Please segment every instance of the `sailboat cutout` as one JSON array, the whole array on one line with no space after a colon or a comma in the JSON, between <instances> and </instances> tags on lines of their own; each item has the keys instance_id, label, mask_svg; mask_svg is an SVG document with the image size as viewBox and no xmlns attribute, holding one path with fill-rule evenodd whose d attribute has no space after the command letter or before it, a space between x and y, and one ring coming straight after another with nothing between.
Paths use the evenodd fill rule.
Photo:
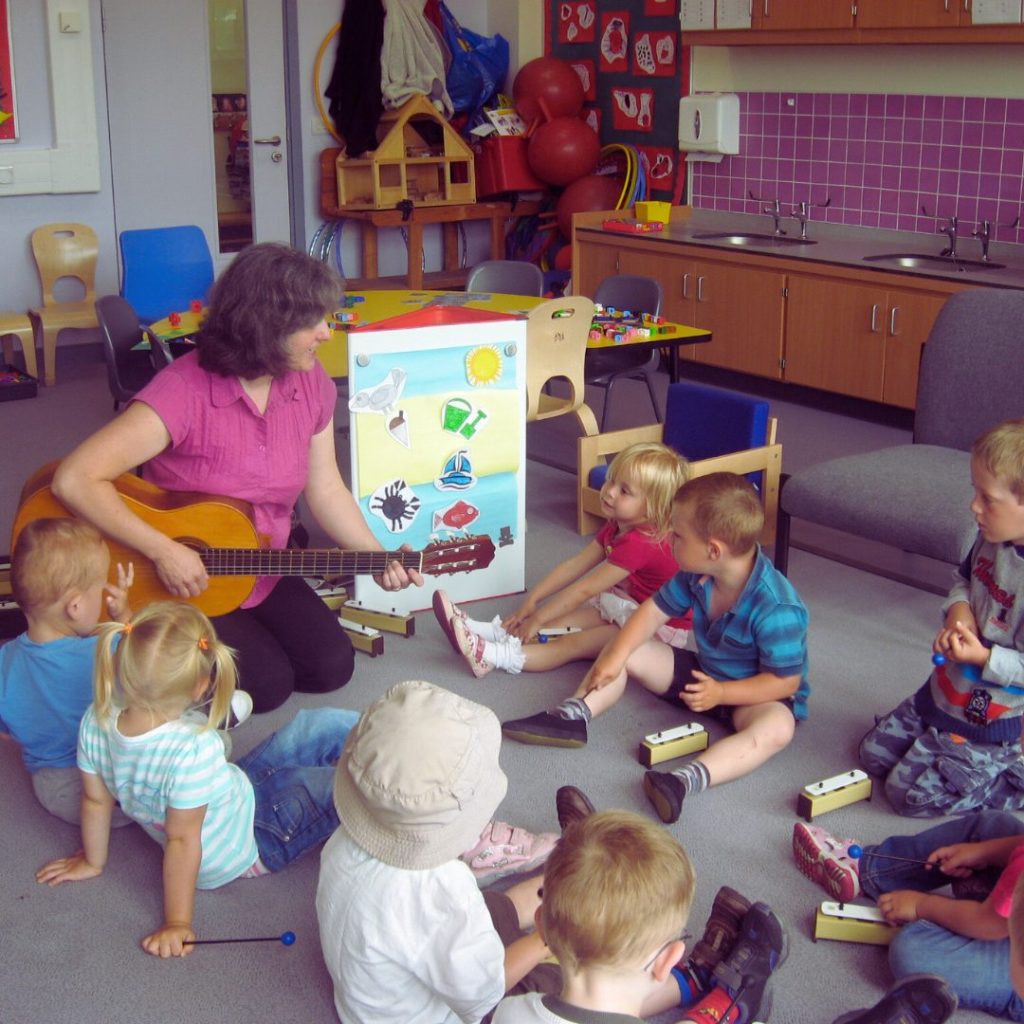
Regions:
<instances>
[{"instance_id":1,"label":"sailboat cutout","mask_svg":"<svg viewBox=\"0 0 1024 1024\"><path fill-rule=\"evenodd\" d=\"M448 458L444 466L441 476L434 481L436 488L440 490L464 490L476 485L476 478L473 472L472 463L468 451L464 449L460 449Z\"/></svg>"}]
</instances>

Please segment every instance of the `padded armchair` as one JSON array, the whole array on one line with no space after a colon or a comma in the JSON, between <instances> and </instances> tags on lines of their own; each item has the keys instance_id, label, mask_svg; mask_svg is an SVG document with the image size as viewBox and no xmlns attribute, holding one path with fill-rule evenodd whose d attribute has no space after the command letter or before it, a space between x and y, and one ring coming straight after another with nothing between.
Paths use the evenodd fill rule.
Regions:
<instances>
[{"instance_id":1,"label":"padded armchair","mask_svg":"<svg viewBox=\"0 0 1024 1024\"><path fill-rule=\"evenodd\" d=\"M485 292L503 294L534 296L544 296L544 274L536 264L517 260L491 260L482 262L473 267L469 274L466 285L466 292Z\"/></svg>"},{"instance_id":2,"label":"padded armchair","mask_svg":"<svg viewBox=\"0 0 1024 1024\"><path fill-rule=\"evenodd\" d=\"M1024 292L986 288L965 291L951 296L941 310L922 352L912 443L826 461L790 476L782 486L780 525L776 561L784 572L788 557L789 517L803 519L955 565L965 556L978 532L969 505L974 494L970 480L970 447L981 433L1000 422L1024 415L1024 359L1021 354Z\"/></svg>"},{"instance_id":3,"label":"padded armchair","mask_svg":"<svg viewBox=\"0 0 1024 1024\"><path fill-rule=\"evenodd\" d=\"M31 246L42 290L42 305L28 311L37 334L42 335L44 380L47 385L55 384L56 345L59 332L67 328L97 328L95 308L95 278L98 255L98 241L95 231L90 226L74 223L60 223L41 226L31 233ZM74 301L58 301L54 293L57 282L67 278L77 279L84 290L84 298Z\"/></svg>"},{"instance_id":4,"label":"padded armchair","mask_svg":"<svg viewBox=\"0 0 1024 1024\"><path fill-rule=\"evenodd\" d=\"M770 415L767 401L723 389L687 381L669 385L664 424L657 423L578 439L578 529L581 534L593 533L604 521L600 508L600 488L606 476L608 458L632 444L643 441L661 441L683 454L690 463L691 477L726 471L755 477L765 510L765 525L761 540L767 547L775 542L782 455L782 446L776 442L777 421Z\"/></svg>"},{"instance_id":5,"label":"padded armchair","mask_svg":"<svg viewBox=\"0 0 1024 1024\"><path fill-rule=\"evenodd\" d=\"M171 355L164 343L146 327L141 324L135 311L127 301L115 294L99 299L96 304L96 313L103 339L104 354L108 372L108 385L113 398L115 411L151 380L159 369L171 362ZM148 350L135 348L143 339L150 341Z\"/></svg>"},{"instance_id":6,"label":"padded armchair","mask_svg":"<svg viewBox=\"0 0 1024 1024\"><path fill-rule=\"evenodd\" d=\"M571 413L576 416L585 435L598 434L596 418L585 402L584 363L588 338L594 314L594 302L578 295L542 302L529 313L527 325L527 422ZM568 383L569 393L567 397L547 393L545 386L553 380L563 380Z\"/></svg>"},{"instance_id":7,"label":"padded armchair","mask_svg":"<svg viewBox=\"0 0 1024 1024\"><path fill-rule=\"evenodd\" d=\"M123 269L121 294L132 306L143 323L152 323L165 317L172 312L186 310L194 300L205 301L214 277L212 257L203 231L195 224L157 228L122 231L119 238Z\"/></svg>"},{"instance_id":8,"label":"padded armchair","mask_svg":"<svg viewBox=\"0 0 1024 1024\"><path fill-rule=\"evenodd\" d=\"M659 349L633 349L623 347L612 349L598 349L587 352L586 367L586 383L604 389L605 395L600 426L601 431L605 431L614 383L625 378L643 380L646 384L655 419L660 422L662 417L652 379L660 367L661 353ZM602 280L595 291L594 300L603 306L656 316L660 314L663 296L661 283L648 276L616 274Z\"/></svg>"}]
</instances>

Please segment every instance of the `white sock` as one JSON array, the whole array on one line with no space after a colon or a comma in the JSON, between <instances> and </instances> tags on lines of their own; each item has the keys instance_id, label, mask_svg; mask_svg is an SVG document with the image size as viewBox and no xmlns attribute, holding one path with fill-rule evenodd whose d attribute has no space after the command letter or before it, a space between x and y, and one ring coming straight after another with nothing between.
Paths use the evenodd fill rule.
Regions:
<instances>
[{"instance_id":1,"label":"white sock","mask_svg":"<svg viewBox=\"0 0 1024 1024\"><path fill-rule=\"evenodd\" d=\"M475 620L465 617L464 623L470 632L486 641L497 642L505 640L509 635L502 625L501 617L497 615L490 621Z\"/></svg>"},{"instance_id":2,"label":"white sock","mask_svg":"<svg viewBox=\"0 0 1024 1024\"><path fill-rule=\"evenodd\" d=\"M486 641L484 647L484 659L495 667L503 670L512 674L519 674L522 670L525 663L525 656L522 652L522 643L518 638L506 635L506 638L498 641Z\"/></svg>"}]
</instances>

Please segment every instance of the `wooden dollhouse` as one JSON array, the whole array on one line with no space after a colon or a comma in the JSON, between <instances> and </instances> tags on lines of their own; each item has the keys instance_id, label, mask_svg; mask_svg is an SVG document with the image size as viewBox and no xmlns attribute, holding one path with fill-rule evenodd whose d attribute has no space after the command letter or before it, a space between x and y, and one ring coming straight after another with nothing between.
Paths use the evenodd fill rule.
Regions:
<instances>
[{"instance_id":1,"label":"wooden dollhouse","mask_svg":"<svg viewBox=\"0 0 1024 1024\"><path fill-rule=\"evenodd\" d=\"M351 210L391 209L406 199L419 207L475 203L474 153L424 95L416 95L397 110L384 112L377 129L378 146L376 150L353 159L341 154L336 158L336 168L339 208Z\"/></svg>"}]
</instances>

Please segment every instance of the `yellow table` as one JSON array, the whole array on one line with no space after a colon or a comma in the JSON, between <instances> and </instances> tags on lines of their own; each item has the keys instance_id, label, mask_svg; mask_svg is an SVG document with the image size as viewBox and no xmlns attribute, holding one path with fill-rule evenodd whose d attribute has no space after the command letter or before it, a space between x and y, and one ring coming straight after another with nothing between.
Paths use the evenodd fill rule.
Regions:
<instances>
[{"instance_id":1,"label":"yellow table","mask_svg":"<svg viewBox=\"0 0 1024 1024\"><path fill-rule=\"evenodd\" d=\"M538 297L485 293L397 290L367 291L349 294L351 299L362 299L343 311L355 315L355 320L332 332L332 338L318 349L318 357L332 377L347 377L347 328L370 324L433 304L462 305L476 309L525 316L545 299ZM609 339L589 342L588 348L600 349L639 346L647 348L671 347L670 380L675 383L679 378L679 346L709 342L712 336L710 331L673 323L667 323L661 326L659 335L617 343Z\"/></svg>"},{"instance_id":2,"label":"yellow table","mask_svg":"<svg viewBox=\"0 0 1024 1024\"><path fill-rule=\"evenodd\" d=\"M318 357L331 377L338 378L348 377L347 332L349 328L375 323L431 304L464 305L475 309L525 316L537 305L546 300L535 296L416 290L369 290L348 294L353 305L337 311L352 314L356 319L332 331L332 337L318 349ZM686 345L711 342L711 331L674 323L664 323L656 336L617 343L606 338L588 343L588 349L621 348L639 346L645 349L667 347L671 349L670 382L679 381L679 347ZM198 331L202 314L189 310L179 314L180 322L172 326L169 317L154 323L150 327L164 342L192 336Z\"/></svg>"}]
</instances>

